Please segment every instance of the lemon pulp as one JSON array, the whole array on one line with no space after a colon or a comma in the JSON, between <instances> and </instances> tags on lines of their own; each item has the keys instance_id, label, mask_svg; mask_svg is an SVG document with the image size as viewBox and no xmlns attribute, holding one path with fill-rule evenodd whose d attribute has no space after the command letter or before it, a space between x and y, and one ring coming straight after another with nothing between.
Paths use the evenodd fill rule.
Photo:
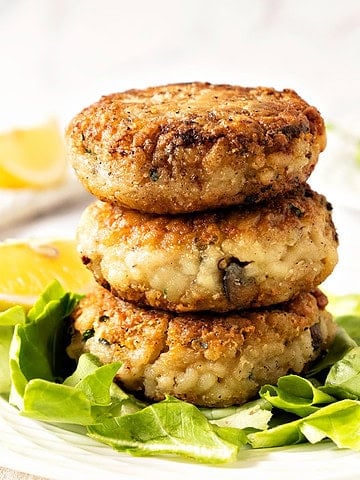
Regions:
<instances>
[{"instance_id":1,"label":"lemon pulp","mask_svg":"<svg viewBox=\"0 0 360 480\"><path fill-rule=\"evenodd\" d=\"M43 241L7 241L0 243L0 311L15 305L22 305L26 308L30 308L37 298L47 286L51 282L56 279L60 282L65 290L81 293L85 293L96 283L91 274L82 263L77 252L75 240L57 240Z\"/></svg>"},{"instance_id":2,"label":"lemon pulp","mask_svg":"<svg viewBox=\"0 0 360 480\"><path fill-rule=\"evenodd\" d=\"M66 163L63 138L55 121L49 121L48 123L33 128L25 129L17 129L0 135L0 188L43 188L51 186L63 180L66 172Z\"/></svg>"}]
</instances>

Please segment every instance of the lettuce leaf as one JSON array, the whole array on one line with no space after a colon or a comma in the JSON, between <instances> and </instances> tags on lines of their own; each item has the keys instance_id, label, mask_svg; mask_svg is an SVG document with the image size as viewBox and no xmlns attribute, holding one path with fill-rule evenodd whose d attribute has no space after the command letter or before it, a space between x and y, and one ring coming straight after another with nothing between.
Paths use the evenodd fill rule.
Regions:
<instances>
[{"instance_id":1,"label":"lettuce leaf","mask_svg":"<svg viewBox=\"0 0 360 480\"><path fill-rule=\"evenodd\" d=\"M26 319L26 316L24 308L20 306L14 306L2 312L0 312L0 327L7 326L14 326L17 324L21 324L25 323Z\"/></svg>"},{"instance_id":2,"label":"lettuce leaf","mask_svg":"<svg viewBox=\"0 0 360 480\"><path fill-rule=\"evenodd\" d=\"M0 363L1 367L0 372L0 394L7 394L10 392L11 384L9 360L9 356L10 346L13 335L15 325L18 324L25 323L26 319L25 310L20 306L15 306L5 311L0 313Z\"/></svg>"},{"instance_id":3,"label":"lettuce leaf","mask_svg":"<svg viewBox=\"0 0 360 480\"><path fill-rule=\"evenodd\" d=\"M9 356L10 344L12 339L14 328L10 326L4 326L0 328L0 363L1 367L0 374L0 394L7 394L10 392L11 384L10 372L9 363Z\"/></svg>"},{"instance_id":4,"label":"lettuce leaf","mask_svg":"<svg viewBox=\"0 0 360 480\"><path fill-rule=\"evenodd\" d=\"M65 292L58 281L54 281L43 293L33 307L28 313L24 323L18 323L15 327L9 353L11 385L10 396L10 402L21 409L26 386L29 381L36 378L51 381L58 381L61 376L63 364L61 360L65 357L64 332L66 325L65 320L71 313L81 296L73 293Z\"/></svg>"},{"instance_id":5,"label":"lettuce leaf","mask_svg":"<svg viewBox=\"0 0 360 480\"><path fill-rule=\"evenodd\" d=\"M329 369L334 363L342 359L346 353L353 349L357 344L353 338L349 335L345 329L338 327L335 338L328 352L311 366L306 373L306 377L310 378L324 371ZM360 322L358 327L360 330Z\"/></svg>"},{"instance_id":6,"label":"lettuce leaf","mask_svg":"<svg viewBox=\"0 0 360 480\"><path fill-rule=\"evenodd\" d=\"M101 417L106 416L112 407L111 386L115 375L121 364L116 363L101 365L96 357L90 354L82 354L76 371L62 384L58 384L42 379L32 379L26 386L24 394L22 414L41 421L68 423L87 425L98 422Z\"/></svg>"},{"instance_id":7,"label":"lettuce leaf","mask_svg":"<svg viewBox=\"0 0 360 480\"><path fill-rule=\"evenodd\" d=\"M271 410L273 405L264 399L258 399L240 406L234 407L201 409L202 413L209 419L212 424L222 427L228 427L240 429L252 429L261 430L266 429L272 416Z\"/></svg>"},{"instance_id":8,"label":"lettuce leaf","mask_svg":"<svg viewBox=\"0 0 360 480\"><path fill-rule=\"evenodd\" d=\"M299 419L294 421L284 423L269 429L248 434L248 441L253 448L264 448L279 447L297 444L305 442L307 438L301 433L300 426L303 419Z\"/></svg>"},{"instance_id":9,"label":"lettuce leaf","mask_svg":"<svg viewBox=\"0 0 360 480\"><path fill-rule=\"evenodd\" d=\"M334 402L337 399L315 387L309 380L295 375L288 375L279 378L277 386L269 385L263 386L260 391L260 396L277 408L301 417L307 416L317 411L325 404Z\"/></svg>"},{"instance_id":10,"label":"lettuce leaf","mask_svg":"<svg viewBox=\"0 0 360 480\"><path fill-rule=\"evenodd\" d=\"M346 331L349 336L356 344L360 346L360 314L358 315L345 315L337 317L336 321L339 326Z\"/></svg>"},{"instance_id":11,"label":"lettuce leaf","mask_svg":"<svg viewBox=\"0 0 360 480\"><path fill-rule=\"evenodd\" d=\"M333 315L338 326L335 338L327 354L314 363L308 370L304 376L311 378L327 370L336 362L340 360L351 350L358 345L360 345L360 295L351 294L340 296L329 296L329 302L328 309Z\"/></svg>"},{"instance_id":12,"label":"lettuce leaf","mask_svg":"<svg viewBox=\"0 0 360 480\"><path fill-rule=\"evenodd\" d=\"M310 381L303 378L291 375L280 378L278 382L278 387L267 385L261 389L260 395L276 407L303 417L303 418L282 424L270 429L249 434L248 439L253 448L275 447L289 445L307 441L315 443L327 438L331 440L339 447L360 450L360 389L360 347L354 347L342 359L334 363L325 379L325 385L318 388L314 387ZM325 403L330 403L325 406L315 406ZM337 398L343 399L337 402Z\"/></svg>"},{"instance_id":13,"label":"lettuce leaf","mask_svg":"<svg viewBox=\"0 0 360 480\"><path fill-rule=\"evenodd\" d=\"M326 438L330 439L340 448L347 448L360 451L360 402L354 400L346 399L327 406L321 409L317 412L304 419L300 426L301 431L310 443L316 443Z\"/></svg>"},{"instance_id":14,"label":"lettuce leaf","mask_svg":"<svg viewBox=\"0 0 360 480\"><path fill-rule=\"evenodd\" d=\"M360 450L360 401L346 399L333 403L322 408L306 417L279 426L268 430L252 433L248 435L248 439L253 448L277 447L301 443L307 440L312 443L316 443L326 438L332 440L339 448L348 448L356 450Z\"/></svg>"},{"instance_id":15,"label":"lettuce leaf","mask_svg":"<svg viewBox=\"0 0 360 480\"><path fill-rule=\"evenodd\" d=\"M166 400L149 406L134 414L106 419L100 424L92 425L88 427L89 436L111 446L119 451L125 451L134 455L175 454L195 459L202 462L213 463L227 462L236 459L239 447L228 441L229 439L234 440L233 432L225 429L220 437L217 433L220 427L212 427L205 417L195 406L168 396ZM239 431L235 437L236 441L246 442L246 437Z\"/></svg>"},{"instance_id":16,"label":"lettuce leaf","mask_svg":"<svg viewBox=\"0 0 360 480\"><path fill-rule=\"evenodd\" d=\"M327 376L323 390L331 393L341 398L360 398L360 346L355 348L350 351L340 360L332 366Z\"/></svg>"},{"instance_id":17,"label":"lettuce leaf","mask_svg":"<svg viewBox=\"0 0 360 480\"><path fill-rule=\"evenodd\" d=\"M87 397L81 390L61 384L54 383L41 379L33 379L26 386L23 399L23 407L20 414L42 421L56 423L70 423L80 425L87 425L95 422L96 418L92 413L91 403Z\"/></svg>"},{"instance_id":18,"label":"lettuce leaf","mask_svg":"<svg viewBox=\"0 0 360 480\"><path fill-rule=\"evenodd\" d=\"M259 398L244 405L225 408L199 408L171 397L161 402L150 404L139 400L123 391L112 381L121 365L117 363L103 365L91 354L82 354L75 369L66 354L66 340L69 316L81 297L63 290L55 281L45 291L27 315L19 306L0 314L0 360L3 365L0 376L0 389L5 393L10 391L10 402L19 408L21 414L41 421L65 423L79 426L82 432L118 450L137 455L178 455L208 463L222 463L236 460L240 448L248 444L255 448L285 446L307 441L313 443L328 439L340 447L360 450L360 324L360 296L354 295L333 301L332 306L341 314L338 318L339 327L335 340L328 353L308 370L308 379L295 375L288 375L280 378L276 386L266 385L261 388Z\"/></svg>"},{"instance_id":19,"label":"lettuce leaf","mask_svg":"<svg viewBox=\"0 0 360 480\"><path fill-rule=\"evenodd\" d=\"M122 364L118 363L103 365L91 354L81 355L76 368L71 375L63 378L59 369L59 358L65 358L64 332L67 328L66 320L81 297L63 290L56 281L49 286L26 316L21 316L18 310L11 311L7 317L5 326L14 329L10 349L10 365L11 381L10 402L18 407L21 414L41 421L63 423L87 427L89 435L95 437L117 449L129 451L134 454L154 454L167 453L185 456L212 463L235 460L240 445L247 442L246 434L239 429L212 426L203 414L195 406L170 398L162 402L149 406L122 391L113 381L115 375Z\"/></svg>"}]
</instances>

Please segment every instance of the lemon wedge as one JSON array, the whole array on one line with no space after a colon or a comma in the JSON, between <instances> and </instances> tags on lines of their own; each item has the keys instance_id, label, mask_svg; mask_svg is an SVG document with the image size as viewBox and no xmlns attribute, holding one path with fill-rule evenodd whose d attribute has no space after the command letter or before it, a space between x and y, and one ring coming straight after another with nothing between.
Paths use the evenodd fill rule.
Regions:
<instances>
[{"instance_id":1,"label":"lemon wedge","mask_svg":"<svg viewBox=\"0 0 360 480\"><path fill-rule=\"evenodd\" d=\"M66 163L63 138L55 121L49 121L48 123L33 128L12 130L6 133L0 134L0 188L46 188L61 182L64 179L66 170Z\"/></svg>"},{"instance_id":2,"label":"lemon wedge","mask_svg":"<svg viewBox=\"0 0 360 480\"><path fill-rule=\"evenodd\" d=\"M15 305L22 305L27 309L31 307L43 290L55 279L59 281L64 289L78 293L86 293L96 284L92 275L82 263L76 249L76 240L57 239L47 241L32 240L26 241L10 240L0 243L0 311Z\"/></svg>"}]
</instances>

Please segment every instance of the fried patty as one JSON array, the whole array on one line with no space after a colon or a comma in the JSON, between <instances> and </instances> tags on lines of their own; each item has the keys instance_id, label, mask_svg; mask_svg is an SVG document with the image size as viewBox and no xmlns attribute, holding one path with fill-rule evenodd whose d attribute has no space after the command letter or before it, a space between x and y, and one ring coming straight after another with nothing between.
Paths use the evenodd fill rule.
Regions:
<instances>
[{"instance_id":1,"label":"fried patty","mask_svg":"<svg viewBox=\"0 0 360 480\"><path fill-rule=\"evenodd\" d=\"M73 314L74 326L76 330L69 353L76 358L83 352L91 352L104 363L119 361L123 363L116 377L118 382L129 391L142 392L148 399L161 400L168 394L201 406L215 406L222 407L245 402L256 394L260 386L267 383L276 383L277 379L290 371L299 373L329 345L335 334L335 326L329 313L324 309L328 299L320 292L305 293L287 303L262 310L245 311L228 315L210 314L177 314L156 310L142 309L119 299L100 286L82 300Z\"/></svg>"},{"instance_id":2,"label":"fried patty","mask_svg":"<svg viewBox=\"0 0 360 480\"><path fill-rule=\"evenodd\" d=\"M150 213L184 213L259 201L290 190L305 182L314 168L320 152L325 148L326 140L324 122L318 111L289 89L281 91L263 87L251 88L195 82L154 87L143 90L131 90L102 97L98 102L86 108L73 119L67 130L67 147L69 158L78 176L88 190L100 199L124 207Z\"/></svg>"},{"instance_id":3,"label":"fried patty","mask_svg":"<svg viewBox=\"0 0 360 480\"><path fill-rule=\"evenodd\" d=\"M332 271L337 261L337 236L331 217L331 206L323 196L304 186L295 192L249 207L237 207L204 213L177 215L164 215L144 214L98 201L92 204L84 211L78 227L78 248L83 261L93 273L97 281L119 297L138 304L176 311L192 311L207 310L223 312L241 308L265 306L286 301L303 291L310 291L322 282Z\"/></svg>"}]
</instances>

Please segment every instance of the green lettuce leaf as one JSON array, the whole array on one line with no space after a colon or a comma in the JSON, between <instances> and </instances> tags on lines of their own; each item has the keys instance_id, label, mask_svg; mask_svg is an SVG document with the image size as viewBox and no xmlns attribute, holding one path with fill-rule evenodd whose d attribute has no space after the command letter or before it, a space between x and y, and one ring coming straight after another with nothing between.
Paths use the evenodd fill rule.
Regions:
<instances>
[{"instance_id":1,"label":"green lettuce leaf","mask_svg":"<svg viewBox=\"0 0 360 480\"><path fill-rule=\"evenodd\" d=\"M65 318L70 314L78 302L83 296L75 293L65 291L58 281L55 280L47 287L27 314L27 323L35 323L53 316Z\"/></svg>"},{"instance_id":2,"label":"green lettuce leaf","mask_svg":"<svg viewBox=\"0 0 360 480\"><path fill-rule=\"evenodd\" d=\"M248 402L244 405L224 408L217 408L201 409L202 413L209 419L211 423L221 427L228 427L240 429L252 429L261 430L266 429L272 416L271 410L273 405L264 399L259 399L254 401Z\"/></svg>"},{"instance_id":3,"label":"green lettuce leaf","mask_svg":"<svg viewBox=\"0 0 360 480\"><path fill-rule=\"evenodd\" d=\"M246 445L248 442L247 436L247 432L243 429L238 428L234 427L222 427L212 423L213 430L218 436L218 437L227 442L236 446L237 448ZM220 463L224 462L220 459ZM229 460L224 460L227 461Z\"/></svg>"},{"instance_id":4,"label":"green lettuce leaf","mask_svg":"<svg viewBox=\"0 0 360 480\"><path fill-rule=\"evenodd\" d=\"M342 315L344 316L337 317L336 320L337 324L342 328L343 328L356 344L360 346L360 315L356 316L357 315Z\"/></svg>"},{"instance_id":5,"label":"green lettuce leaf","mask_svg":"<svg viewBox=\"0 0 360 480\"><path fill-rule=\"evenodd\" d=\"M355 450L360 450L360 402L354 400L347 399L331 404L319 410L319 411L304 419L300 426L301 431L310 443L316 443L326 438L330 439L340 448L347 448Z\"/></svg>"},{"instance_id":6,"label":"green lettuce leaf","mask_svg":"<svg viewBox=\"0 0 360 480\"><path fill-rule=\"evenodd\" d=\"M0 328L0 363L1 367L0 372L0 394L6 394L6 395L10 392L11 384L10 372L9 361L9 354L10 346L13 334L14 328L10 326L4 326Z\"/></svg>"},{"instance_id":7,"label":"green lettuce leaf","mask_svg":"<svg viewBox=\"0 0 360 480\"><path fill-rule=\"evenodd\" d=\"M304 417L318 410L322 405L334 402L335 398L322 391L317 388L308 380L295 375L288 375L279 378L277 386L269 385L263 386L260 391L260 396L277 408L301 417Z\"/></svg>"},{"instance_id":8,"label":"green lettuce leaf","mask_svg":"<svg viewBox=\"0 0 360 480\"><path fill-rule=\"evenodd\" d=\"M20 306L15 306L5 311L0 312L0 363L1 367L0 372L0 394L9 394L11 386L9 359L10 346L14 330L14 326L19 323L25 323L26 319L25 310Z\"/></svg>"},{"instance_id":9,"label":"green lettuce leaf","mask_svg":"<svg viewBox=\"0 0 360 480\"><path fill-rule=\"evenodd\" d=\"M57 384L46 380L38 379L32 379L26 386L23 401L22 415L38 420L48 422L72 423L73 424L86 425L94 423L96 419L92 412L91 402L81 390L61 384Z\"/></svg>"},{"instance_id":10,"label":"green lettuce leaf","mask_svg":"<svg viewBox=\"0 0 360 480\"><path fill-rule=\"evenodd\" d=\"M94 406L109 406L111 402L110 386L112 385L114 377L121 365L119 362L103 365L99 361L94 355L88 354L83 354L79 359L78 366L74 374L63 382L65 386L73 386L84 393Z\"/></svg>"},{"instance_id":11,"label":"green lettuce leaf","mask_svg":"<svg viewBox=\"0 0 360 480\"><path fill-rule=\"evenodd\" d=\"M334 395L338 396L341 398L360 398L360 347L356 347L351 350L340 360L332 366L327 376L323 390L330 392Z\"/></svg>"},{"instance_id":12,"label":"green lettuce leaf","mask_svg":"<svg viewBox=\"0 0 360 480\"><path fill-rule=\"evenodd\" d=\"M26 319L26 316L24 308L20 306L14 306L2 312L0 312L0 327L7 326L14 326L17 324L21 324L25 323Z\"/></svg>"},{"instance_id":13,"label":"green lettuce leaf","mask_svg":"<svg viewBox=\"0 0 360 480\"><path fill-rule=\"evenodd\" d=\"M360 337L360 296L354 295L332 301L333 308L337 310L339 327L336 338L327 355L314 365L308 373L312 378L306 379L293 374L281 377L276 386L266 385L260 390L260 398L240 406L211 409L199 408L171 397L162 402L151 404L141 401L123 391L112 380L120 367L119 363L103 365L91 354L82 354L76 367L70 364L65 349L68 318L81 296L64 291L56 281L45 291L27 315L19 306L0 314L0 359L5 367L0 377L0 388L7 392L11 381L10 401L19 408L22 414L38 420L76 425L90 436L120 451L125 451L135 455L178 455L209 463L221 463L236 460L239 449L247 443L256 448L284 446L307 441L314 443L330 438L338 447L359 450L360 424L360 348L357 344ZM10 371L5 369L10 357Z\"/></svg>"},{"instance_id":14,"label":"green lettuce leaf","mask_svg":"<svg viewBox=\"0 0 360 480\"><path fill-rule=\"evenodd\" d=\"M346 353L353 349L357 345L355 341L347 332L344 328L338 327L335 338L333 342L325 356L321 358L311 366L306 373L306 377L310 378L324 371L329 369L334 363L342 359Z\"/></svg>"},{"instance_id":15,"label":"green lettuce leaf","mask_svg":"<svg viewBox=\"0 0 360 480\"><path fill-rule=\"evenodd\" d=\"M46 290L28 313L25 324L16 324L9 352L11 381L10 402L22 409L22 401L27 383L32 379L36 378L51 381L57 381L62 376L64 363L69 360L65 353L64 334L66 327L65 321L82 296L73 293L65 292L58 282L54 281Z\"/></svg>"},{"instance_id":16,"label":"green lettuce leaf","mask_svg":"<svg viewBox=\"0 0 360 480\"><path fill-rule=\"evenodd\" d=\"M324 439L331 439L339 448L348 448L356 450L360 450L360 401L346 399L333 403L322 408L309 416L276 427L268 430L252 433L248 435L248 440L253 448L277 447L301 443L307 440L312 443L317 443Z\"/></svg>"},{"instance_id":17,"label":"green lettuce leaf","mask_svg":"<svg viewBox=\"0 0 360 480\"><path fill-rule=\"evenodd\" d=\"M196 407L190 404L168 396L166 400L149 406L134 414L106 419L100 424L89 426L88 431L89 436L111 446L120 451L125 451L134 455L147 455L170 454L181 455L195 459L200 462L215 463L232 461L236 459L239 447L228 441L231 437L234 441L234 432L223 430L223 438L217 433L220 427L213 427ZM245 440L245 437L238 433L235 437L236 441Z\"/></svg>"},{"instance_id":18,"label":"green lettuce leaf","mask_svg":"<svg viewBox=\"0 0 360 480\"><path fill-rule=\"evenodd\" d=\"M113 363L105 365L101 365L96 357L90 354L84 354L80 357L77 369L72 376L65 380L64 384L57 384L46 380L38 379L30 380L25 389L22 414L41 421L68 423L87 425L97 423L103 416L107 416L113 407L112 403L111 388L115 374L120 367L121 363ZM119 397L114 400L118 403ZM124 395L124 399L128 397Z\"/></svg>"},{"instance_id":19,"label":"green lettuce leaf","mask_svg":"<svg viewBox=\"0 0 360 480\"><path fill-rule=\"evenodd\" d=\"M248 434L248 441L253 448L264 448L279 447L301 443L307 440L300 430L300 426L303 419L299 419L294 421L285 423L269 429Z\"/></svg>"}]
</instances>

